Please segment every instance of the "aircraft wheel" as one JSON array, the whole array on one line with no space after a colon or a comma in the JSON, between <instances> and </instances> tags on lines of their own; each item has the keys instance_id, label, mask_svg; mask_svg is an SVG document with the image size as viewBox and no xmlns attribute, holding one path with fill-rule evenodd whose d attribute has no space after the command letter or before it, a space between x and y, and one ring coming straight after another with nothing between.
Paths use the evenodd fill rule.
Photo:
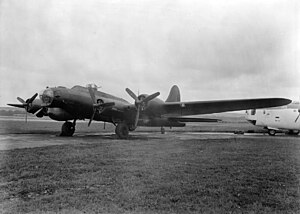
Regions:
<instances>
[{"instance_id":1,"label":"aircraft wheel","mask_svg":"<svg viewBox=\"0 0 300 214\"><path fill-rule=\"evenodd\" d=\"M165 128L163 127L161 127L161 134L165 134Z\"/></svg>"},{"instance_id":2,"label":"aircraft wheel","mask_svg":"<svg viewBox=\"0 0 300 214\"><path fill-rule=\"evenodd\" d=\"M75 130L75 125L74 127L73 123L69 122L66 122L62 125L61 132L60 136L72 136L74 134Z\"/></svg>"},{"instance_id":3,"label":"aircraft wheel","mask_svg":"<svg viewBox=\"0 0 300 214\"><path fill-rule=\"evenodd\" d=\"M272 129L268 129L268 134L271 136L275 136L276 132L276 130Z\"/></svg>"},{"instance_id":4,"label":"aircraft wheel","mask_svg":"<svg viewBox=\"0 0 300 214\"><path fill-rule=\"evenodd\" d=\"M119 138L123 139L127 139L129 134L129 128L127 124L123 123L119 123L116 127L115 132Z\"/></svg>"}]
</instances>

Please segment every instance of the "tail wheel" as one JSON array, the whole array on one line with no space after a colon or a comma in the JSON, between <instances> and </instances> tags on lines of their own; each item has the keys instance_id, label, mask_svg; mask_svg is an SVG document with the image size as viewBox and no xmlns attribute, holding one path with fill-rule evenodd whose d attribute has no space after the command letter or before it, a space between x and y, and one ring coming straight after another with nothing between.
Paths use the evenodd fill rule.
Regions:
<instances>
[{"instance_id":1,"label":"tail wheel","mask_svg":"<svg viewBox=\"0 0 300 214\"><path fill-rule=\"evenodd\" d=\"M119 123L116 127L115 132L119 138L123 139L127 139L129 134L129 128L127 124L123 123Z\"/></svg>"},{"instance_id":2,"label":"tail wheel","mask_svg":"<svg viewBox=\"0 0 300 214\"><path fill-rule=\"evenodd\" d=\"M275 136L276 132L276 130L272 129L268 129L268 134L271 136Z\"/></svg>"},{"instance_id":3,"label":"tail wheel","mask_svg":"<svg viewBox=\"0 0 300 214\"><path fill-rule=\"evenodd\" d=\"M69 122L66 122L62 125L61 132L60 136L72 136L74 134L75 130L75 125L74 127L73 123Z\"/></svg>"}]
</instances>

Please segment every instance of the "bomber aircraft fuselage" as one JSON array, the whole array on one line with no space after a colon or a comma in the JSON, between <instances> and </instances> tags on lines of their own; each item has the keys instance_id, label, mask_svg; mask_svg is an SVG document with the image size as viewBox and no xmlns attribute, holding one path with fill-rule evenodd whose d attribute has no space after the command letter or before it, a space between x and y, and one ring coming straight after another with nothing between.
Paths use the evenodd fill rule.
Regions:
<instances>
[{"instance_id":1,"label":"bomber aircraft fuselage","mask_svg":"<svg viewBox=\"0 0 300 214\"><path fill-rule=\"evenodd\" d=\"M164 101L158 98L159 92L154 93L150 95L144 94L136 96L130 89L126 88L126 92L135 100L133 104L123 99L97 90L97 86L89 85L87 87L75 86L71 88L61 87L48 87L39 94L39 99L37 99L38 93L25 101L21 98L17 98L22 104L7 104L16 107L25 108L26 112L33 113L38 117L49 116L52 120L65 121L62 127L61 135L68 136L72 136L75 130L76 120L80 120L89 119L88 126L93 120L113 123L116 127L115 132L119 138L128 138L129 131L133 131L139 126L152 126L161 127L162 134L164 131L164 127L178 127L185 126L185 122L216 122L219 120L206 118L192 117L184 117L188 115L194 115L215 113L231 111L280 106L285 105L292 101L282 98L269 98L247 99L204 101L199 101L181 102L179 89L175 84L171 89L168 98Z\"/></svg>"}]
</instances>

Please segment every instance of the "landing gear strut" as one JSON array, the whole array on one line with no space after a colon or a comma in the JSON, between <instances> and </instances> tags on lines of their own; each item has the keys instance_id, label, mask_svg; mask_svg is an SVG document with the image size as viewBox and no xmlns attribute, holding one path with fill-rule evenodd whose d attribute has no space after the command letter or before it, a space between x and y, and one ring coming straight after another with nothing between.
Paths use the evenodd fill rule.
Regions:
<instances>
[{"instance_id":1,"label":"landing gear strut","mask_svg":"<svg viewBox=\"0 0 300 214\"><path fill-rule=\"evenodd\" d=\"M129 128L127 124L125 123L120 123L118 124L117 125L115 131L115 132L119 138L123 139L127 139L129 134Z\"/></svg>"},{"instance_id":2,"label":"landing gear strut","mask_svg":"<svg viewBox=\"0 0 300 214\"><path fill-rule=\"evenodd\" d=\"M163 127L161 127L161 134L165 134L165 128Z\"/></svg>"},{"instance_id":3,"label":"landing gear strut","mask_svg":"<svg viewBox=\"0 0 300 214\"><path fill-rule=\"evenodd\" d=\"M74 120L73 123L71 122L66 121L62 126L61 131L60 137L61 136L72 136L74 134L75 130L76 120Z\"/></svg>"}]
</instances>

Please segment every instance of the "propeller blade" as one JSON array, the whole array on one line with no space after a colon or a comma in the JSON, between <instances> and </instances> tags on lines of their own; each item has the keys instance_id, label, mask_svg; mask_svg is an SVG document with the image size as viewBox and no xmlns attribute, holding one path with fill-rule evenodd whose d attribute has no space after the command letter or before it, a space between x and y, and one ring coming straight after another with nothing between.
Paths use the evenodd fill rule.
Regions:
<instances>
[{"instance_id":1,"label":"propeller blade","mask_svg":"<svg viewBox=\"0 0 300 214\"><path fill-rule=\"evenodd\" d=\"M17 100L23 104L27 103L22 99L23 98L18 97L17 96Z\"/></svg>"},{"instance_id":2,"label":"propeller blade","mask_svg":"<svg viewBox=\"0 0 300 214\"><path fill-rule=\"evenodd\" d=\"M139 117L140 113L140 105L138 105L136 116L135 120L134 127L137 127Z\"/></svg>"},{"instance_id":3,"label":"propeller blade","mask_svg":"<svg viewBox=\"0 0 300 214\"><path fill-rule=\"evenodd\" d=\"M35 115L40 118L46 115L47 113L47 108L44 107L39 110L38 111Z\"/></svg>"},{"instance_id":4,"label":"propeller blade","mask_svg":"<svg viewBox=\"0 0 300 214\"><path fill-rule=\"evenodd\" d=\"M129 88L127 88L125 89L128 94L137 102L138 102L138 97L134 94L136 93L132 92Z\"/></svg>"},{"instance_id":5,"label":"propeller blade","mask_svg":"<svg viewBox=\"0 0 300 214\"><path fill-rule=\"evenodd\" d=\"M27 124L27 119L28 109L26 105L25 109L26 113L25 114L25 121Z\"/></svg>"},{"instance_id":6,"label":"propeller blade","mask_svg":"<svg viewBox=\"0 0 300 214\"><path fill-rule=\"evenodd\" d=\"M89 121L88 126L89 127L91 123L94 118L96 112L96 108L98 108L94 106L96 105L96 100L94 90L90 87L88 87L88 90L92 100L93 104L93 112L92 116Z\"/></svg>"},{"instance_id":7,"label":"propeller blade","mask_svg":"<svg viewBox=\"0 0 300 214\"><path fill-rule=\"evenodd\" d=\"M96 102L95 94L92 88L90 87L88 87L88 90L92 100L95 105Z\"/></svg>"},{"instance_id":8,"label":"propeller blade","mask_svg":"<svg viewBox=\"0 0 300 214\"><path fill-rule=\"evenodd\" d=\"M38 93L34 94L26 103L28 104L33 102L38 95Z\"/></svg>"},{"instance_id":9,"label":"propeller blade","mask_svg":"<svg viewBox=\"0 0 300 214\"><path fill-rule=\"evenodd\" d=\"M296 123L299 118L300 114L300 113L300 111L295 121Z\"/></svg>"},{"instance_id":10,"label":"propeller blade","mask_svg":"<svg viewBox=\"0 0 300 214\"><path fill-rule=\"evenodd\" d=\"M157 92L153 94L146 97L142 102L147 102L155 98L160 95L160 92Z\"/></svg>"},{"instance_id":11,"label":"propeller blade","mask_svg":"<svg viewBox=\"0 0 300 214\"><path fill-rule=\"evenodd\" d=\"M7 104L7 105L20 108L24 108L24 104Z\"/></svg>"},{"instance_id":12,"label":"propeller blade","mask_svg":"<svg viewBox=\"0 0 300 214\"><path fill-rule=\"evenodd\" d=\"M94 118L96 111L96 109L94 109L93 114L89 121L88 126L89 127L91 123Z\"/></svg>"},{"instance_id":13,"label":"propeller blade","mask_svg":"<svg viewBox=\"0 0 300 214\"><path fill-rule=\"evenodd\" d=\"M295 121L296 122L297 122L300 115L300 106L298 106L298 113L299 113ZM300 102L300 96L299 98L299 104Z\"/></svg>"}]
</instances>

